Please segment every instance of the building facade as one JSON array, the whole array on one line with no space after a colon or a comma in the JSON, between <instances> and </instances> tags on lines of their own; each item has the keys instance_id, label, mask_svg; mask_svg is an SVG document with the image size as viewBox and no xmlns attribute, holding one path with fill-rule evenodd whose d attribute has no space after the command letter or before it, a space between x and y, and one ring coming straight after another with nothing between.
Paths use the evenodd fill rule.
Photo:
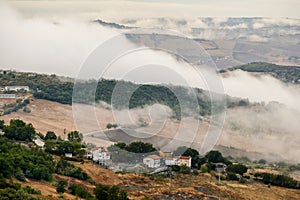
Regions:
<instances>
[{"instance_id":1,"label":"building facade","mask_svg":"<svg viewBox=\"0 0 300 200\"><path fill-rule=\"evenodd\" d=\"M157 168L161 166L161 160L162 158L160 156L156 155L150 155L144 158L143 159L143 165L144 163L147 167L152 168Z\"/></svg>"}]
</instances>

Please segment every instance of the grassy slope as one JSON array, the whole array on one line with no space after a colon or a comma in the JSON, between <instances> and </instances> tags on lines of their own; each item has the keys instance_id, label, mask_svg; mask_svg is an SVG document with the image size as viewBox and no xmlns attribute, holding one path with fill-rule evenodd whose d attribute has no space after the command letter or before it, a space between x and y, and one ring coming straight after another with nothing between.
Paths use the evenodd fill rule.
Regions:
<instances>
[{"instance_id":1,"label":"grassy slope","mask_svg":"<svg viewBox=\"0 0 300 200\"><path fill-rule=\"evenodd\" d=\"M116 174L110 171L93 165L89 163L82 164L78 163L74 163L79 167L86 171L91 178L97 183L108 185L117 185L126 190L130 199L141 199L146 196L146 197L160 199L184 199L188 198L209 199L226 199L273 200L282 199L295 200L300 198L300 190L289 189L273 186L269 188L265 185L255 181L253 181L243 184L233 181L223 181L221 186L218 185L217 179L208 174L192 175L177 175L171 180L168 178L155 177L151 178L140 174ZM43 197L47 199L55 199L58 195L55 190L55 187L50 184L45 182L29 181L23 185L29 185L42 191ZM71 178L69 183L75 183L81 185L90 191L94 190L91 184ZM68 180L68 177L58 175L54 175L57 180ZM75 197L66 193L64 196L68 199L75 199Z\"/></svg>"}]
</instances>

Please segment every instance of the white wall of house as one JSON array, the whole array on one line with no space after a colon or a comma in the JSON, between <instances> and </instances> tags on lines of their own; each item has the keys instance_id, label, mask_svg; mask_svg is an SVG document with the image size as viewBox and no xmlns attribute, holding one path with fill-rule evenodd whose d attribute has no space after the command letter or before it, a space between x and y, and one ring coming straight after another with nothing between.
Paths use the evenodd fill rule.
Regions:
<instances>
[{"instance_id":1,"label":"white wall of house","mask_svg":"<svg viewBox=\"0 0 300 200\"><path fill-rule=\"evenodd\" d=\"M93 157L93 161L103 161L110 160L110 156L109 152L103 150L103 148L100 148L94 151L92 151Z\"/></svg>"},{"instance_id":2,"label":"white wall of house","mask_svg":"<svg viewBox=\"0 0 300 200\"><path fill-rule=\"evenodd\" d=\"M172 159L167 159L165 160L165 164L168 166L176 165L176 159L174 158L170 158Z\"/></svg>"},{"instance_id":3,"label":"white wall of house","mask_svg":"<svg viewBox=\"0 0 300 200\"><path fill-rule=\"evenodd\" d=\"M191 167L191 157L187 158L189 159L179 157L177 161L177 165L181 166L179 165L185 165L189 167Z\"/></svg>"},{"instance_id":4,"label":"white wall of house","mask_svg":"<svg viewBox=\"0 0 300 200\"><path fill-rule=\"evenodd\" d=\"M147 167L152 168L157 168L161 166L161 159L154 159L150 157L147 157L143 159L143 165L144 163Z\"/></svg>"}]
</instances>

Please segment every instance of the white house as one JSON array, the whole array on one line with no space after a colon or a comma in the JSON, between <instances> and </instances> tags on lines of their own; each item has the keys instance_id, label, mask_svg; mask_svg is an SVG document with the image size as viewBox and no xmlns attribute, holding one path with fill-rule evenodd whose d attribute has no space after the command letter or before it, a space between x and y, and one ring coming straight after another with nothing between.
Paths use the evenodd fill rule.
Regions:
<instances>
[{"instance_id":1,"label":"white house","mask_svg":"<svg viewBox=\"0 0 300 200\"><path fill-rule=\"evenodd\" d=\"M144 158L143 159L143 164L144 164L150 168L157 168L161 166L161 160L162 158L160 156L156 155L150 155Z\"/></svg>"},{"instance_id":2,"label":"white house","mask_svg":"<svg viewBox=\"0 0 300 200\"><path fill-rule=\"evenodd\" d=\"M35 136L35 139L33 140L36 145L42 148L43 148L45 144L43 140L38 136Z\"/></svg>"},{"instance_id":3,"label":"white house","mask_svg":"<svg viewBox=\"0 0 300 200\"><path fill-rule=\"evenodd\" d=\"M99 162L106 161L111 159L110 154L104 147L97 147L99 148L94 148L89 152L92 154L92 158L94 162Z\"/></svg>"},{"instance_id":4,"label":"white house","mask_svg":"<svg viewBox=\"0 0 300 200\"><path fill-rule=\"evenodd\" d=\"M169 166L176 165L176 160L177 162L176 158L166 158L165 161L165 165Z\"/></svg>"},{"instance_id":5,"label":"white house","mask_svg":"<svg viewBox=\"0 0 300 200\"><path fill-rule=\"evenodd\" d=\"M72 158L73 154L72 156L72 153L65 153L65 157L70 158Z\"/></svg>"},{"instance_id":6,"label":"white house","mask_svg":"<svg viewBox=\"0 0 300 200\"><path fill-rule=\"evenodd\" d=\"M27 86L5 86L5 90L8 91L17 91L22 90L29 91L29 87Z\"/></svg>"},{"instance_id":7,"label":"white house","mask_svg":"<svg viewBox=\"0 0 300 200\"><path fill-rule=\"evenodd\" d=\"M180 165L185 165L189 167L191 167L191 159L193 159L189 156L178 156L176 161L177 165L182 166Z\"/></svg>"},{"instance_id":8,"label":"white house","mask_svg":"<svg viewBox=\"0 0 300 200\"><path fill-rule=\"evenodd\" d=\"M14 94L0 94L0 99L15 99L16 97L16 95Z\"/></svg>"}]
</instances>

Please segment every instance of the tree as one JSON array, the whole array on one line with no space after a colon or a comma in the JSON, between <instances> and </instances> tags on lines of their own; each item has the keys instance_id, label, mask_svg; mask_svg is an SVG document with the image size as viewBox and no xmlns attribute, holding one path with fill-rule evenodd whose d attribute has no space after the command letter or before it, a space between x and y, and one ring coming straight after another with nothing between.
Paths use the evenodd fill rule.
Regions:
<instances>
[{"instance_id":1,"label":"tree","mask_svg":"<svg viewBox=\"0 0 300 200\"><path fill-rule=\"evenodd\" d=\"M5 124L4 120L0 120L0 129L2 130L3 129Z\"/></svg>"},{"instance_id":2,"label":"tree","mask_svg":"<svg viewBox=\"0 0 300 200\"><path fill-rule=\"evenodd\" d=\"M228 166L227 171L230 172L231 172L242 175L247 172L248 168L244 165L240 164L235 164L237 165L232 165Z\"/></svg>"},{"instance_id":3,"label":"tree","mask_svg":"<svg viewBox=\"0 0 300 200\"><path fill-rule=\"evenodd\" d=\"M180 173L187 174L189 174L191 171L190 167L189 167L185 165L181 165L180 168Z\"/></svg>"},{"instance_id":4,"label":"tree","mask_svg":"<svg viewBox=\"0 0 300 200\"><path fill-rule=\"evenodd\" d=\"M207 162L218 163L224 163L228 165L232 164L231 163L230 161L223 157L221 153L218 151L212 151L208 152L205 156L205 157L207 160Z\"/></svg>"},{"instance_id":5,"label":"tree","mask_svg":"<svg viewBox=\"0 0 300 200\"><path fill-rule=\"evenodd\" d=\"M260 164L266 164L268 162L266 160L262 159L261 159L257 162Z\"/></svg>"},{"instance_id":6,"label":"tree","mask_svg":"<svg viewBox=\"0 0 300 200\"><path fill-rule=\"evenodd\" d=\"M208 171L208 167L204 164L200 166L202 167L200 169L202 174L203 173L207 173Z\"/></svg>"},{"instance_id":7,"label":"tree","mask_svg":"<svg viewBox=\"0 0 300 200\"><path fill-rule=\"evenodd\" d=\"M65 182L67 181L61 180L58 182L58 184L56 188L57 193L64 193L66 191L65 187L67 183Z\"/></svg>"},{"instance_id":8,"label":"tree","mask_svg":"<svg viewBox=\"0 0 300 200\"><path fill-rule=\"evenodd\" d=\"M11 121L10 119L10 124L6 126L4 126L3 130L5 134L4 135L9 139L13 139L23 141L32 141L32 140L36 133L34 127L33 128L32 124L27 124L21 120L17 119L12 119Z\"/></svg>"},{"instance_id":9,"label":"tree","mask_svg":"<svg viewBox=\"0 0 300 200\"><path fill-rule=\"evenodd\" d=\"M56 134L54 132L50 131L49 131L46 133L45 140L56 140L57 138Z\"/></svg>"},{"instance_id":10,"label":"tree","mask_svg":"<svg viewBox=\"0 0 300 200\"><path fill-rule=\"evenodd\" d=\"M68 140L72 142L81 142L83 138L83 135L77 131L73 131L69 133L68 134Z\"/></svg>"},{"instance_id":11,"label":"tree","mask_svg":"<svg viewBox=\"0 0 300 200\"><path fill-rule=\"evenodd\" d=\"M112 187L101 185L97 185L95 189L94 188L94 193L96 197L97 200L128 200L127 193L119 188L120 187L114 186L110 186Z\"/></svg>"},{"instance_id":12,"label":"tree","mask_svg":"<svg viewBox=\"0 0 300 200\"><path fill-rule=\"evenodd\" d=\"M125 149L130 152L137 153L149 153L157 150L153 147L153 145L149 143L139 142L133 142L129 144Z\"/></svg>"}]
</instances>

